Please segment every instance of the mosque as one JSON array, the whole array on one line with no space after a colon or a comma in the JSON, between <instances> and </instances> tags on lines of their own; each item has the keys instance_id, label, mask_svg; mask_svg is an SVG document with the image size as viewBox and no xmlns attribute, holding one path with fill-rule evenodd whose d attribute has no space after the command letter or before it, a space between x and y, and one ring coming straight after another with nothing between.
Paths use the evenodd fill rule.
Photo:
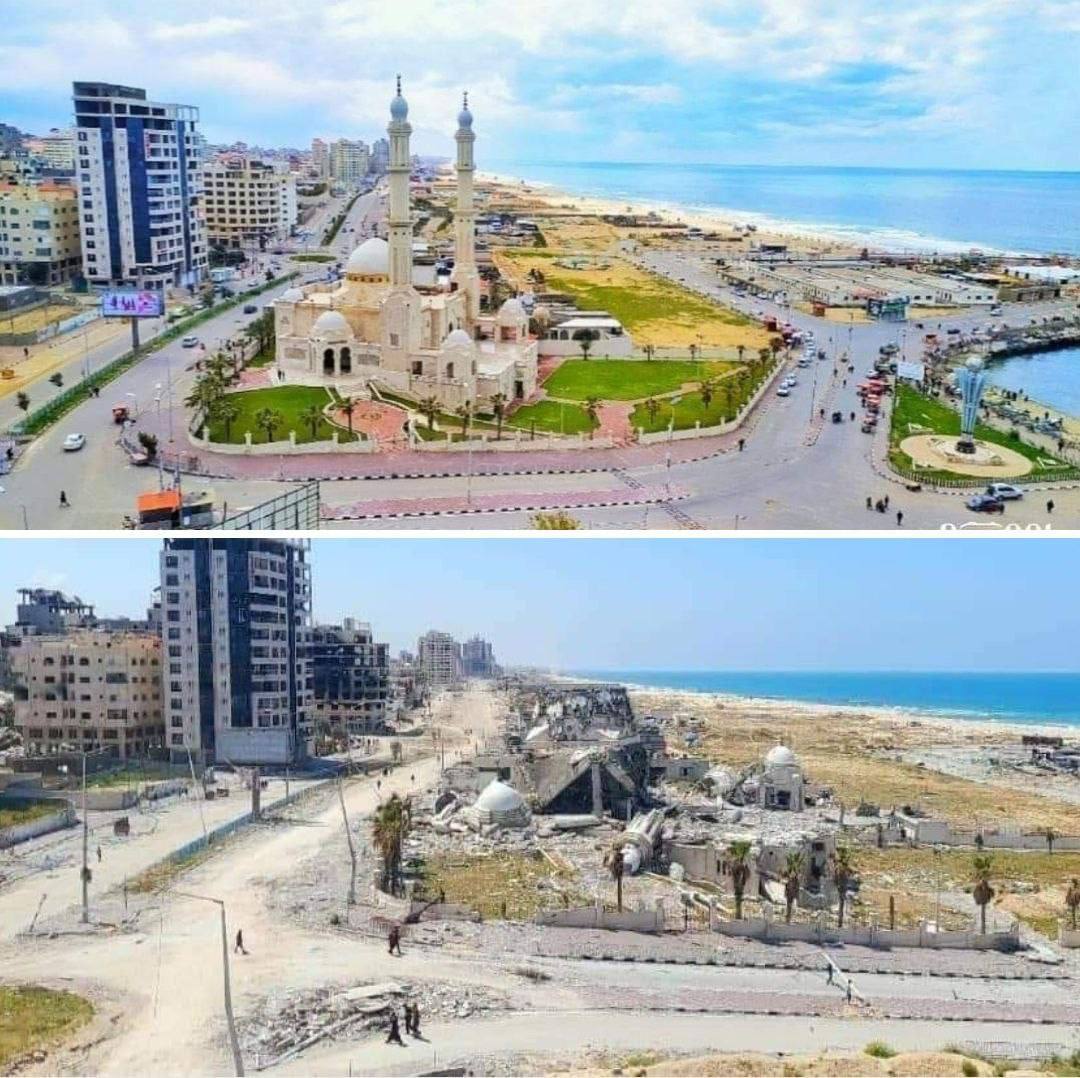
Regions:
<instances>
[{"instance_id":1,"label":"mosque","mask_svg":"<svg viewBox=\"0 0 1080 1078\"><path fill-rule=\"evenodd\" d=\"M466 94L455 135L457 184L454 266L449 279L431 287L415 283L412 259L413 229L410 210L410 127L399 76L387 130L390 142L388 241L374 236L363 241L348 257L341 280L288 289L275 303L277 379L286 383L334 386L345 395L362 395L370 383L417 398L435 397L445 410L469 403L484 412L493 396L501 393L508 402L526 398L535 390L537 378L537 343L529 337L528 315L518 298L509 298L496 313L480 314L480 281L475 255L473 120Z\"/></svg>"}]
</instances>

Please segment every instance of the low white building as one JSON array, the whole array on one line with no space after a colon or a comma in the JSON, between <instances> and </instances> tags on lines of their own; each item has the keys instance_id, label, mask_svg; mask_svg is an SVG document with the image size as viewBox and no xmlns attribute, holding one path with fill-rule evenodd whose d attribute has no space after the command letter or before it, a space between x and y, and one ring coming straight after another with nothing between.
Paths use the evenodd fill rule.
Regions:
<instances>
[{"instance_id":1,"label":"low white building","mask_svg":"<svg viewBox=\"0 0 1080 1078\"><path fill-rule=\"evenodd\" d=\"M582 354L581 341L587 334L592 336L593 342L589 352L591 357L629 357L634 349L632 339L618 320L608 315L581 314L551 327L538 342L539 356L578 356Z\"/></svg>"}]
</instances>

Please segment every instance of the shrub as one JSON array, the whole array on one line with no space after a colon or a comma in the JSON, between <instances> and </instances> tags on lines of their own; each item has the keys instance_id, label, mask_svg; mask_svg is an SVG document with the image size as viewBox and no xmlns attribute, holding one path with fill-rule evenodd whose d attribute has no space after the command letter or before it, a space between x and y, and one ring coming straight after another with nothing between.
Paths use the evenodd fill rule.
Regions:
<instances>
[{"instance_id":1,"label":"shrub","mask_svg":"<svg viewBox=\"0 0 1080 1078\"><path fill-rule=\"evenodd\" d=\"M872 1057L882 1059L887 1059L896 1055L896 1051L888 1045L880 1041L873 1041L866 1045L864 1050L866 1054Z\"/></svg>"},{"instance_id":2,"label":"shrub","mask_svg":"<svg viewBox=\"0 0 1080 1078\"><path fill-rule=\"evenodd\" d=\"M967 1078L975 1078L979 1073L977 1065L973 1061L966 1059L962 1062L961 1069L962 1074Z\"/></svg>"}]
</instances>

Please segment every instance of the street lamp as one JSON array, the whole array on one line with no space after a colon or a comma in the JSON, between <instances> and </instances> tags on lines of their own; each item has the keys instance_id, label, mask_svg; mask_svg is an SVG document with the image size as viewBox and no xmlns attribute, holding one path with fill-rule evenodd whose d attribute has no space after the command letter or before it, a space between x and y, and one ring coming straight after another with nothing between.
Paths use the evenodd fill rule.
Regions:
<instances>
[{"instance_id":1,"label":"street lamp","mask_svg":"<svg viewBox=\"0 0 1080 1078\"><path fill-rule=\"evenodd\" d=\"M223 984L224 1006L231 1048L234 1060L235 1074L241 1078L245 1074L244 1067L235 1025L232 1007L229 967L228 934L224 900L177 890L172 893L178 896L212 903L219 906L223 965Z\"/></svg>"},{"instance_id":2,"label":"street lamp","mask_svg":"<svg viewBox=\"0 0 1080 1078\"><path fill-rule=\"evenodd\" d=\"M155 456L157 461L157 466L159 482L159 492L164 490L162 459L160 452L155 452ZM154 397L158 422L158 431L161 431L160 417L161 397L160 394Z\"/></svg>"}]
</instances>

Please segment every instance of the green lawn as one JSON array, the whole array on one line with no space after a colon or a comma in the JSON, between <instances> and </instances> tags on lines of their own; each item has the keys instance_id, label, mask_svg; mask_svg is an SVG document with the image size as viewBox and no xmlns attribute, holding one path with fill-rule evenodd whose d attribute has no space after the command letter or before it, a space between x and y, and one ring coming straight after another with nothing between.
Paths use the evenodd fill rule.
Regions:
<instances>
[{"instance_id":1,"label":"green lawn","mask_svg":"<svg viewBox=\"0 0 1080 1078\"><path fill-rule=\"evenodd\" d=\"M0 1072L7 1074L12 1063L24 1054L48 1045L87 1023L93 1015L93 1007L88 1001L72 993L30 986L0 986Z\"/></svg>"},{"instance_id":2,"label":"green lawn","mask_svg":"<svg viewBox=\"0 0 1080 1078\"><path fill-rule=\"evenodd\" d=\"M273 364L275 358L273 350L269 349L258 353L250 360L247 362L247 366L253 368L261 368Z\"/></svg>"},{"instance_id":3,"label":"green lawn","mask_svg":"<svg viewBox=\"0 0 1080 1078\"><path fill-rule=\"evenodd\" d=\"M591 432L598 425L592 422L583 408L575 404L546 400L542 400L536 403L519 408L508 419L506 425L528 431L534 426L538 432L574 434Z\"/></svg>"},{"instance_id":4,"label":"green lawn","mask_svg":"<svg viewBox=\"0 0 1080 1078\"><path fill-rule=\"evenodd\" d=\"M634 400L676 391L686 382L698 382L711 377L718 377L737 364L723 362L664 360L642 361L598 359L582 360L568 360L561 364L545 382L543 387L549 397L583 401L592 395L607 400Z\"/></svg>"},{"instance_id":5,"label":"green lawn","mask_svg":"<svg viewBox=\"0 0 1080 1078\"><path fill-rule=\"evenodd\" d=\"M910 470L913 466L911 458L899 449L900 442L919 431L915 428L924 428L924 432L960 436L960 416L957 410L935 398L927 396L907 385L898 385L896 389L890 432L890 460L899 467ZM1029 445L1007 433L978 422L974 433L977 439L1013 450L1032 461L1033 467L1028 477L1050 478L1070 468L1066 462L1059 461L1046 451ZM957 478L957 474L945 470L919 469L920 474L929 478ZM1056 461L1048 466L1044 461Z\"/></svg>"},{"instance_id":6,"label":"green lawn","mask_svg":"<svg viewBox=\"0 0 1080 1078\"><path fill-rule=\"evenodd\" d=\"M64 807L62 802L46 801L37 801L13 798L0 803L0 828L27 823L42 817L50 815L60 811Z\"/></svg>"},{"instance_id":7,"label":"green lawn","mask_svg":"<svg viewBox=\"0 0 1080 1078\"><path fill-rule=\"evenodd\" d=\"M684 320L710 323L720 322L736 326L753 325L750 318L738 311L709 302L676 283L652 274L646 274L647 282L636 282L632 288L622 284L597 284L560 271L553 265L545 275L545 288L550 291L569 293L573 297L578 308L584 310L606 310L632 332L641 324L657 320Z\"/></svg>"},{"instance_id":8,"label":"green lawn","mask_svg":"<svg viewBox=\"0 0 1080 1078\"><path fill-rule=\"evenodd\" d=\"M232 422L228 438L223 423L214 419L208 426L210 441L244 444L244 432L250 432L254 444L288 440L290 430L295 430L298 444L331 439L333 431L338 430L339 441L358 440L359 435L350 440L348 430L335 428L323 419L317 424L313 438L311 425L300 419L300 415L312 404L321 409L330 403L331 396L324 388L296 386L281 386L237 392L228 396L240 408L240 415ZM276 410L283 418L274 431L273 438L268 440L266 430L257 426L255 419L256 413L265 408Z\"/></svg>"}]
</instances>

